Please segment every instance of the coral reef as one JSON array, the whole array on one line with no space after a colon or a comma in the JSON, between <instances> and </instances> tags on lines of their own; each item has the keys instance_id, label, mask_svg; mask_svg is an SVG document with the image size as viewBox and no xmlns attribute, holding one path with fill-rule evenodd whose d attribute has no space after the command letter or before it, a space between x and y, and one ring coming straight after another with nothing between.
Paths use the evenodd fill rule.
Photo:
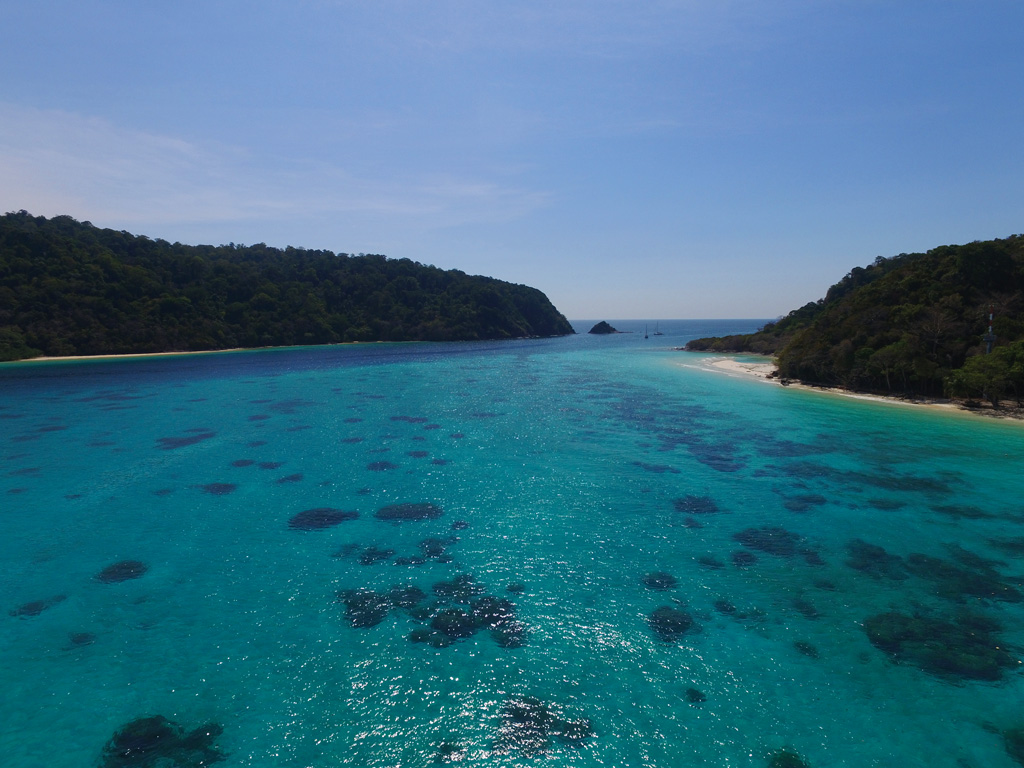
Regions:
<instances>
[{"instance_id":1,"label":"coral reef","mask_svg":"<svg viewBox=\"0 0 1024 768\"><path fill-rule=\"evenodd\" d=\"M10 615L16 617L32 617L37 616L45 610L66 600L66 595L61 594L50 597L25 603L10 611Z\"/></svg>"},{"instance_id":2,"label":"coral reef","mask_svg":"<svg viewBox=\"0 0 1024 768\"><path fill-rule=\"evenodd\" d=\"M697 514L710 514L719 512L720 510L717 504L710 496L687 495L673 501L673 505L676 511L690 515Z\"/></svg>"},{"instance_id":3,"label":"coral reef","mask_svg":"<svg viewBox=\"0 0 1024 768\"><path fill-rule=\"evenodd\" d=\"M225 760L225 754L215 746L214 742L222 733L222 726L213 722L187 733L182 727L161 715L135 719L121 727L103 747L100 768L198 768Z\"/></svg>"},{"instance_id":4,"label":"coral reef","mask_svg":"<svg viewBox=\"0 0 1024 768\"><path fill-rule=\"evenodd\" d=\"M1018 667L1018 663L998 637L999 626L995 621L974 614L960 613L951 620L906 614L891 611L870 617L864 621L864 629L871 643L896 661L910 663L938 677L993 681L999 680L1006 669Z\"/></svg>"},{"instance_id":5,"label":"coral reef","mask_svg":"<svg viewBox=\"0 0 1024 768\"><path fill-rule=\"evenodd\" d=\"M353 628L366 628L378 625L387 617L392 605L390 597L368 589L358 589L354 590L343 590L338 593L338 600L344 603L346 610L346 617Z\"/></svg>"},{"instance_id":6,"label":"coral reef","mask_svg":"<svg viewBox=\"0 0 1024 768\"><path fill-rule=\"evenodd\" d=\"M676 642L689 630L694 627L694 620L689 613L679 608L671 606L663 606L654 610L648 617L648 624L651 629L660 640L670 643Z\"/></svg>"},{"instance_id":7,"label":"coral reef","mask_svg":"<svg viewBox=\"0 0 1024 768\"><path fill-rule=\"evenodd\" d=\"M305 510L293 516L289 521L289 528L297 530L319 530L335 526L345 521L352 520L359 517L358 512L322 507Z\"/></svg>"},{"instance_id":8,"label":"coral reef","mask_svg":"<svg viewBox=\"0 0 1024 768\"><path fill-rule=\"evenodd\" d=\"M809 764L801 757L796 753L787 748L773 752L769 759L768 768L810 768Z\"/></svg>"},{"instance_id":9,"label":"coral reef","mask_svg":"<svg viewBox=\"0 0 1024 768\"><path fill-rule=\"evenodd\" d=\"M432 503L404 503L384 506L377 510L375 514L376 519L396 522L429 520L441 517L443 513L442 508Z\"/></svg>"},{"instance_id":10,"label":"coral reef","mask_svg":"<svg viewBox=\"0 0 1024 768\"><path fill-rule=\"evenodd\" d=\"M148 566L140 561L134 560L127 560L118 562L108 566L98 573L95 578L102 583L114 583L139 578L145 574L148 570Z\"/></svg>"},{"instance_id":11,"label":"coral reef","mask_svg":"<svg viewBox=\"0 0 1024 768\"><path fill-rule=\"evenodd\" d=\"M525 757L546 753L551 747L553 738L566 745L579 746L595 735L590 719L565 720L556 715L547 704L536 698L528 696L516 696L507 700L501 709L501 721L494 747L496 753L507 753L515 750Z\"/></svg>"},{"instance_id":12,"label":"coral reef","mask_svg":"<svg viewBox=\"0 0 1024 768\"><path fill-rule=\"evenodd\" d=\"M667 590L675 588L679 581L673 576L666 572L657 571L645 574L641 579L641 583L649 589L656 590Z\"/></svg>"},{"instance_id":13,"label":"coral reef","mask_svg":"<svg viewBox=\"0 0 1024 768\"><path fill-rule=\"evenodd\" d=\"M846 562L847 566L878 579L885 579L901 581L907 579L909 575L901 557L890 554L882 547L868 543L858 538L850 540L846 546L849 557Z\"/></svg>"}]
</instances>

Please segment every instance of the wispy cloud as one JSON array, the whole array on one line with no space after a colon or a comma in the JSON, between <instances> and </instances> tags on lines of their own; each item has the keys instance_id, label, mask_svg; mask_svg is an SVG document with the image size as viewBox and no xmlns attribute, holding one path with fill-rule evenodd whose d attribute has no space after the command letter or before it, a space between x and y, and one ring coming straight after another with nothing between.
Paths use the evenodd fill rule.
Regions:
<instances>
[{"instance_id":1,"label":"wispy cloud","mask_svg":"<svg viewBox=\"0 0 1024 768\"><path fill-rule=\"evenodd\" d=\"M478 221L503 221L521 216L546 203L548 195L486 178L461 178L438 172L419 172L400 178L362 179L335 165L302 159L256 157L243 147L193 143L180 138L134 130L103 119L58 110L43 110L0 102L0 206L5 210L25 209L44 216L67 213L81 219L142 224L185 222L237 222L272 217L386 217L393 225L440 228Z\"/></svg>"}]
</instances>

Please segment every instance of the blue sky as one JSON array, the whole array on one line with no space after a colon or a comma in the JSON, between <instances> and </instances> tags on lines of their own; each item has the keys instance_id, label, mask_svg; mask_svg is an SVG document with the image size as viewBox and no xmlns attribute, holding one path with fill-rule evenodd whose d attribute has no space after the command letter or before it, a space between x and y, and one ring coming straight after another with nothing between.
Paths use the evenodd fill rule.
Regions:
<instances>
[{"instance_id":1,"label":"blue sky","mask_svg":"<svg viewBox=\"0 0 1024 768\"><path fill-rule=\"evenodd\" d=\"M1024 5L1020 0L960 2L941 0L594 0L561 2L260 0L105 0L0 2L0 208L49 216L64 214L102 226L187 243L255 243L380 253L536 286L570 318L774 317L819 297L852 267L898 253L1024 232L1024 56L1020 44Z\"/></svg>"}]
</instances>

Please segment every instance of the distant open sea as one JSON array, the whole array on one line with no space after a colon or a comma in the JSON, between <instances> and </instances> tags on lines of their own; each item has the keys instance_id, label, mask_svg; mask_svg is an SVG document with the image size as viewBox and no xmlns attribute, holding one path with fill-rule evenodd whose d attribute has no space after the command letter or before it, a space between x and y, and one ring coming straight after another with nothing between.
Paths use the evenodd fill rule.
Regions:
<instances>
[{"instance_id":1,"label":"distant open sea","mask_svg":"<svg viewBox=\"0 0 1024 768\"><path fill-rule=\"evenodd\" d=\"M5 768L78 768L103 765L105 743L137 718L163 716L188 733L167 761L107 762L111 766L195 765L223 753L223 765L291 768L550 765L643 767L786 765L782 749L813 767L1014 768L1005 734L1024 725L1024 597L1024 425L796 390L709 369L707 356L673 350L694 337L754 331L758 321L659 321L661 335L644 338L645 321L610 321L627 335L588 336L593 321L578 321L576 337L505 342L369 344L130 359L3 364L0 369L0 763Z\"/></svg>"}]
</instances>

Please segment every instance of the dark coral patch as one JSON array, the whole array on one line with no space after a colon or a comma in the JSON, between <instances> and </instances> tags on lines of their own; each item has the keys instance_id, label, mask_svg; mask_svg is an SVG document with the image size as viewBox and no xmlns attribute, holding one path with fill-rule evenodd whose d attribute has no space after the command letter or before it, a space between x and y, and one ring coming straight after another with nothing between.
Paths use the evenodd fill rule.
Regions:
<instances>
[{"instance_id":1,"label":"dark coral patch","mask_svg":"<svg viewBox=\"0 0 1024 768\"><path fill-rule=\"evenodd\" d=\"M320 530L335 526L343 522L359 518L359 512L324 507L305 510L293 516L289 521L289 528L300 530Z\"/></svg>"},{"instance_id":2,"label":"dark coral patch","mask_svg":"<svg viewBox=\"0 0 1024 768\"><path fill-rule=\"evenodd\" d=\"M239 468L251 466L255 463L253 460L247 459L239 459L231 462L231 466L234 467Z\"/></svg>"},{"instance_id":3,"label":"dark coral patch","mask_svg":"<svg viewBox=\"0 0 1024 768\"><path fill-rule=\"evenodd\" d=\"M725 563L718 558L711 555L704 555L697 558L697 562L703 567L715 570L719 570L725 568Z\"/></svg>"},{"instance_id":4,"label":"dark coral patch","mask_svg":"<svg viewBox=\"0 0 1024 768\"><path fill-rule=\"evenodd\" d=\"M787 749L784 749L773 752L769 759L768 768L810 768L809 764L801 758L798 754Z\"/></svg>"},{"instance_id":5,"label":"dark coral patch","mask_svg":"<svg viewBox=\"0 0 1024 768\"><path fill-rule=\"evenodd\" d=\"M472 614L482 627L496 629L516 619L515 605L508 599L486 595L471 601Z\"/></svg>"},{"instance_id":6,"label":"dark coral patch","mask_svg":"<svg viewBox=\"0 0 1024 768\"><path fill-rule=\"evenodd\" d=\"M415 424L425 423L429 421L426 417L413 417L401 415L390 417L390 420Z\"/></svg>"},{"instance_id":7,"label":"dark coral patch","mask_svg":"<svg viewBox=\"0 0 1024 768\"><path fill-rule=\"evenodd\" d=\"M448 460L436 458L431 461L431 465L443 466L449 464Z\"/></svg>"},{"instance_id":8,"label":"dark coral patch","mask_svg":"<svg viewBox=\"0 0 1024 768\"><path fill-rule=\"evenodd\" d=\"M368 464L366 468L371 471L379 472L391 470L399 468L399 465L393 463L388 461L376 461Z\"/></svg>"},{"instance_id":9,"label":"dark coral patch","mask_svg":"<svg viewBox=\"0 0 1024 768\"><path fill-rule=\"evenodd\" d=\"M866 618L863 626L870 642L897 662L910 663L936 676L991 681L1000 680L1005 670L1019 666L1017 661L1005 648L1005 644L998 638L999 625L994 621L980 616L963 613L951 620L904 614L893 611Z\"/></svg>"},{"instance_id":10,"label":"dark coral patch","mask_svg":"<svg viewBox=\"0 0 1024 768\"><path fill-rule=\"evenodd\" d=\"M424 450L415 450L411 451L407 451L407 455L413 458L425 458L429 456L429 452Z\"/></svg>"},{"instance_id":11,"label":"dark coral patch","mask_svg":"<svg viewBox=\"0 0 1024 768\"><path fill-rule=\"evenodd\" d=\"M163 488L152 491L153 495L160 497L168 496L174 492L174 490L169 488Z\"/></svg>"},{"instance_id":12,"label":"dark coral patch","mask_svg":"<svg viewBox=\"0 0 1024 768\"><path fill-rule=\"evenodd\" d=\"M748 567L756 563L758 559L757 556L752 553L745 550L736 550L731 555L731 559L735 567L743 568Z\"/></svg>"},{"instance_id":13,"label":"dark coral patch","mask_svg":"<svg viewBox=\"0 0 1024 768\"><path fill-rule=\"evenodd\" d=\"M282 477L276 480L276 484L285 484L299 482L303 480L304 476L302 473L296 473L286 476Z\"/></svg>"},{"instance_id":14,"label":"dark coral patch","mask_svg":"<svg viewBox=\"0 0 1024 768\"><path fill-rule=\"evenodd\" d=\"M734 615L737 611L736 606L729 601L723 598L719 598L714 601L713 606L715 610L724 615Z\"/></svg>"},{"instance_id":15,"label":"dark coral patch","mask_svg":"<svg viewBox=\"0 0 1024 768\"><path fill-rule=\"evenodd\" d=\"M201 431L185 437L163 437L156 439L161 450L170 450L188 446L213 438L217 433L213 431Z\"/></svg>"},{"instance_id":16,"label":"dark coral patch","mask_svg":"<svg viewBox=\"0 0 1024 768\"><path fill-rule=\"evenodd\" d=\"M43 599L27 602L10 611L10 616L21 617L33 617L38 615L44 611L66 600L66 596L62 594Z\"/></svg>"},{"instance_id":17,"label":"dark coral patch","mask_svg":"<svg viewBox=\"0 0 1024 768\"><path fill-rule=\"evenodd\" d=\"M787 510L801 513L809 511L815 507L823 505L827 503L827 498L818 494L804 494L785 498L784 505Z\"/></svg>"},{"instance_id":18,"label":"dark coral patch","mask_svg":"<svg viewBox=\"0 0 1024 768\"><path fill-rule=\"evenodd\" d=\"M86 632L69 633L69 643L70 647L81 647L93 644L96 640L96 636L94 633Z\"/></svg>"},{"instance_id":19,"label":"dark coral patch","mask_svg":"<svg viewBox=\"0 0 1024 768\"><path fill-rule=\"evenodd\" d=\"M667 573L663 570L656 570L649 573L644 573L640 583L649 590L669 590L674 589L680 582L671 573Z\"/></svg>"},{"instance_id":20,"label":"dark coral patch","mask_svg":"<svg viewBox=\"0 0 1024 768\"><path fill-rule=\"evenodd\" d=\"M719 512L720 510L717 504L710 496L687 495L673 501L673 505L676 511L690 515L697 514L711 514Z\"/></svg>"},{"instance_id":21,"label":"dark coral patch","mask_svg":"<svg viewBox=\"0 0 1024 768\"><path fill-rule=\"evenodd\" d=\"M882 547L868 543L860 539L852 539L846 544L846 549L849 556L846 562L847 566L878 579L886 579L898 581L906 580L909 574L902 558L889 553Z\"/></svg>"},{"instance_id":22,"label":"dark coral patch","mask_svg":"<svg viewBox=\"0 0 1024 768\"><path fill-rule=\"evenodd\" d=\"M867 500L867 503L874 508L884 511L894 511L906 506L907 502L900 500L896 500L885 498L873 498Z\"/></svg>"},{"instance_id":23,"label":"dark coral patch","mask_svg":"<svg viewBox=\"0 0 1024 768\"><path fill-rule=\"evenodd\" d=\"M103 569L95 578L102 583L116 583L138 578L142 576L148 571L148 567L140 561L134 560L127 560L115 563Z\"/></svg>"},{"instance_id":24,"label":"dark coral patch","mask_svg":"<svg viewBox=\"0 0 1024 768\"><path fill-rule=\"evenodd\" d=\"M252 441L246 444L248 447L253 448L260 447L266 445L268 441L256 440L257 441Z\"/></svg>"},{"instance_id":25,"label":"dark coral patch","mask_svg":"<svg viewBox=\"0 0 1024 768\"><path fill-rule=\"evenodd\" d=\"M394 606L405 609L409 609L419 605L422 601L426 599L426 593L421 589L413 585L407 585L403 586L398 585L391 587L389 593L389 597Z\"/></svg>"},{"instance_id":26,"label":"dark coral patch","mask_svg":"<svg viewBox=\"0 0 1024 768\"><path fill-rule=\"evenodd\" d=\"M378 548L376 545L365 548L360 555L359 560L360 564L365 566L391 559L395 553L395 549L390 549Z\"/></svg>"},{"instance_id":27,"label":"dark coral patch","mask_svg":"<svg viewBox=\"0 0 1024 768\"><path fill-rule=\"evenodd\" d=\"M375 517L380 520L400 522L409 521L418 521L436 519L442 516L443 510L439 506L429 503L404 503L384 506L376 511Z\"/></svg>"},{"instance_id":28,"label":"dark coral patch","mask_svg":"<svg viewBox=\"0 0 1024 768\"><path fill-rule=\"evenodd\" d=\"M733 535L733 539L746 547L772 555L785 558L791 558L802 552L800 548L803 538L797 534L777 526L764 526L766 527L750 528L746 529Z\"/></svg>"},{"instance_id":29,"label":"dark coral patch","mask_svg":"<svg viewBox=\"0 0 1024 768\"><path fill-rule=\"evenodd\" d=\"M553 739L567 746L581 746L595 734L591 721L586 718L567 720L558 717L544 702L530 696L515 696L506 701L501 710L501 721L494 747L497 753L507 753L515 750L525 757L530 757L548 752L553 744Z\"/></svg>"},{"instance_id":30,"label":"dark coral patch","mask_svg":"<svg viewBox=\"0 0 1024 768\"><path fill-rule=\"evenodd\" d=\"M815 646L805 641L795 641L793 644L794 649L799 653L809 658L818 659L820 654Z\"/></svg>"},{"instance_id":31,"label":"dark coral patch","mask_svg":"<svg viewBox=\"0 0 1024 768\"><path fill-rule=\"evenodd\" d=\"M932 506L931 509L938 513L954 519L968 519L972 520L993 519L1000 517L999 515L989 512L973 505L957 504L952 504L948 505L942 505Z\"/></svg>"},{"instance_id":32,"label":"dark coral patch","mask_svg":"<svg viewBox=\"0 0 1024 768\"><path fill-rule=\"evenodd\" d=\"M469 522L461 520L456 520L451 525L451 530L455 531L467 529L469 526Z\"/></svg>"},{"instance_id":33,"label":"dark coral patch","mask_svg":"<svg viewBox=\"0 0 1024 768\"><path fill-rule=\"evenodd\" d=\"M248 421L253 422L265 421L271 418L271 416L266 414L255 414L248 417Z\"/></svg>"},{"instance_id":34,"label":"dark coral patch","mask_svg":"<svg viewBox=\"0 0 1024 768\"><path fill-rule=\"evenodd\" d=\"M812 620L818 619L821 615L817 608L811 602L804 598L795 598L792 602L792 606L802 615L806 618Z\"/></svg>"},{"instance_id":35,"label":"dark coral patch","mask_svg":"<svg viewBox=\"0 0 1024 768\"><path fill-rule=\"evenodd\" d=\"M387 616L392 606L391 602L388 596L366 589L344 590L338 593L338 599L346 605L346 617L353 628L368 628L381 623Z\"/></svg>"},{"instance_id":36,"label":"dark coral patch","mask_svg":"<svg viewBox=\"0 0 1024 768\"><path fill-rule=\"evenodd\" d=\"M478 628L477 621L471 613L459 608L448 608L440 611L431 619L431 628L453 640L466 638L472 636Z\"/></svg>"},{"instance_id":37,"label":"dark coral patch","mask_svg":"<svg viewBox=\"0 0 1024 768\"><path fill-rule=\"evenodd\" d=\"M425 557L430 558L442 558L446 553L447 547L456 542L458 537L453 537L446 539L433 537L422 540L419 544L419 548Z\"/></svg>"},{"instance_id":38,"label":"dark coral patch","mask_svg":"<svg viewBox=\"0 0 1024 768\"><path fill-rule=\"evenodd\" d=\"M453 433L449 436L454 439L461 439L465 437L466 436L462 433Z\"/></svg>"},{"instance_id":39,"label":"dark coral patch","mask_svg":"<svg viewBox=\"0 0 1024 768\"><path fill-rule=\"evenodd\" d=\"M1003 732L1004 745L1007 752L1017 763L1024 765L1024 727L1015 727L1007 730Z\"/></svg>"},{"instance_id":40,"label":"dark coral patch","mask_svg":"<svg viewBox=\"0 0 1024 768\"><path fill-rule=\"evenodd\" d=\"M266 461L258 463L259 468L263 470L273 470L279 468L284 465L285 462L281 461L274 462Z\"/></svg>"},{"instance_id":41,"label":"dark coral patch","mask_svg":"<svg viewBox=\"0 0 1024 768\"><path fill-rule=\"evenodd\" d=\"M237 485L230 483L219 483L212 483L199 486L200 489L209 494L218 496L230 494L237 489Z\"/></svg>"},{"instance_id":42,"label":"dark coral patch","mask_svg":"<svg viewBox=\"0 0 1024 768\"><path fill-rule=\"evenodd\" d=\"M955 564L942 559L914 552L906 558L906 568L914 575L929 580L933 583L935 592L939 597L959 601L969 598L989 599L1015 603L1024 600L1021 592L1002 578L989 561L979 558L966 550L958 549L961 554L957 555L961 562L968 562L971 567Z\"/></svg>"},{"instance_id":43,"label":"dark coral patch","mask_svg":"<svg viewBox=\"0 0 1024 768\"><path fill-rule=\"evenodd\" d=\"M705 694L699 690L694 688L689 688L685 691L685 695L688 702L692 704L697 704L705 702L707 698Z\"/></svg>"},{"instance_id":44,"label":"dark coral patch","mask_svg":"<svg viewBox=\"0 0 1024 768\"><path fill-rule=\"evenodd\" d=\"M354 437L343 438L339 442L343 444L357 444L364 441L363 437L354 436Z\"/></svg>"},{"instance_id":45,"label":"dark coral patch","mask_svg":"<svg viewBox=\"0 0 1024 768\"><path fill-rule=\"evenodd\" d=\"M448 581L441 581L434 584L432 590L440 597L463 603L469 603L472 598L482 595L485 591L485 587L474 579L471 574L461 574Z\"/></svg>"},{"instance_id":46,"label":"dark coral patch","mask_svg":"<svg viewBox=\"0 0 1024 768\"><path fill-rule=\"evenodd\" d=\"M419 566L423 565L427 562L427 558L421 555L413 555L409 556L401 556L394 559L393 564L397 566Z\"/></svg>"},{"instance_id":47,"label":"dark coral patch","mask_svg":"<svg viewBox=\"0 0 1024 768\"><path fill-rule=\"evenodd\" d=\"M100 768L181 768L205 766L224 760L226 755L213 744L223 729L219 724L212 723L188 732L175 723L161 716L152 716L131 721L116 732L103 748Z\"/></svg>"},{"instance_id":48,"label":"dark coral patch","mask_svg":"<svg viewBox=\"0 0 1024 768\"><path fill-rule=\"evenodd\" d=\"M515 749L527 757L547 751L551 743L551 731L554 718L547 705L535 698L522 696L510 699L502 706L501 723L495 747L496 752L507 752Z\"/></svg>"},{"instance_id":49,"label":"dark coral patch","mask_svg":"<svg viewBox=\"0 0 1024 768\"><path fill-rule=\"evenodd\" d=\"M427 424L422 428L425 430L433 430L440 429L442 425L436 424Z\"/></svg>"},{"instance_id":50,"label":"dark coral patch","mask_svg":"<svg viewBox=\"0 0 1024 768\"><path fill-rule=\"evenodd\" d=\"M631 463L648 472L659 474L669 473L674 474L679 474L681 471L668 465L658 465L635 461Z\"/></svg>"},{"instance_id":51,"label":"dark coral patch","mask_svg":"<svg viewBox=\"0 0 1024 768\"><path fill-rule=\"evenodd\" d=\"M688 612L673 606L663 606L656 609L648 616L648 624L651 629L660 640L671 643L677 641L689 630L694 627L694 620Z\"/></svg>"}]
</instances>

